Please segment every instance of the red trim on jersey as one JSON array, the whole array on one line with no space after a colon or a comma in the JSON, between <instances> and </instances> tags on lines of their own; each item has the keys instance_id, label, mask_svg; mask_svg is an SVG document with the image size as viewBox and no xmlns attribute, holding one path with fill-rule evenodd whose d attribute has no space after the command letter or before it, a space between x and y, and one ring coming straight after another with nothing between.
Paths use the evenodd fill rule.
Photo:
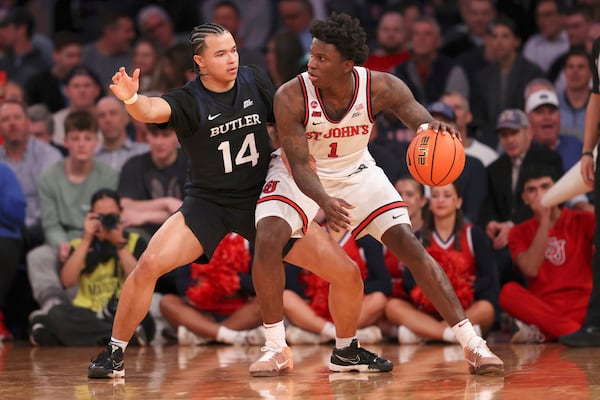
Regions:
<instances>
[{"instance_id":1,"label":"red trim on jersey","mask_svg":"<svg viewBox=\"0 0 600 400\"><path fill-rule=\"evenodd\" d=\"M287 204L296 210L301 217L303 225L302 230L303 234L307 234L306 233L308 229L308 225L309 221L306 215L300 206L288 198L280 195L271 195L269 196L265 196L258 199L257 203L263 203L267 201L280 201Z\"/></svg>"},{"instance_id":2,"label":"red trim on jersey","mask_svg":"<svg viewBox=\"0 0 600 400\"><path fill-rule=\"evenodd\" d=\"M403 201L398 201L383 206L375 210L356 227L352 232L352 237L355 238L377 217L382 214L393 209L404 207L407 207L407 203Z\"/></svg>"},{"instance_id":3,"label":"red trim on jersey","mask_svg":"<svg viewBox=\"0 0 600 400\"><path fill-rule=\"evenodd\" d=\"M370 123L374 123L375 119L373 115L372 114L371 93L371 73L370 69L366 69L367 82L366 83L366 96L367 110Z\"/></svg>"},{"instance_id":4,"label":"red trim on jersey","mask_svg":"<svg viewBox=\"0 0 600 400\"><path fill-rule=\"evenodd\" d=\"M306 127L309 117L309 108L307 90L305 85L304 80L301 75L297 75L298 81L299 79L301 89L302 89L304 101L304 116L303 125Z\"/></svg>"},{"instance_id":5,"label":"red trim on jersey","mask_svg":"<svg viewBox=\"0 0 600 400\"><path fill-rule=\"evenodd\" d=\"M343 116L339 120L335 120L330 117L327 112L320 94L319 88L315 87L316 96L322 108L323 114L328 121L335 124L339 123L348 113L354 105L358 96L359 88L360 84L359 76L356 70L353 68L353 74L355 78L355 85L353 97L346 110Z\"/></svg>"}]
</instances>

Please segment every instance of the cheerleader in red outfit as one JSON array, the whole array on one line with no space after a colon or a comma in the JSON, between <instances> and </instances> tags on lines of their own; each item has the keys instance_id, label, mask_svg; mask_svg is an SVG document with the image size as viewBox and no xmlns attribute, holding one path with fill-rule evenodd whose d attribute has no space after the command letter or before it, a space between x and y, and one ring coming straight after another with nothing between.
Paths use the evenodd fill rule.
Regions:
<instances>
[{"instance_id":1,"label":"cheerleader in red outfit","mask_svg":"<svg viewBox=\"0 0 600 400\"><path fill-rule=\"evenodd\" d=\"M452 285L458 296L467 316L479 332L486 333L494 323L499 287L498 278L491 246L483 231L477 227L465 221L461 209L462 198L456 185L450 184L445 186L431 188L431 195L421 231L421 238L427 250L439 263L446 272ZM399 325L398 337L399 343L416 343L426 340L443 341L453 343L457 342L456 338L448 324L436 313L435 309L416 284L409 270L405 269L403 287L409 299L405 300L398 298L390 299L386 308L386 316L390 322Z\"/></svg>"}]
</instances>

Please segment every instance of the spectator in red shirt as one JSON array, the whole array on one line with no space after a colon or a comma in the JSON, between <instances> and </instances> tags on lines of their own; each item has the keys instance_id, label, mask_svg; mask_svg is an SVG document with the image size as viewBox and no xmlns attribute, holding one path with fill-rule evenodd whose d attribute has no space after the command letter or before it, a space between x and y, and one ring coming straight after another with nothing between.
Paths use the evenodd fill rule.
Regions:
<instances>
[{"instance_id":1,"label":"spectator in red shirt","mask_svg":"<svg viewBox=\"0 0 600 400\"><path fill-rule=\"evenodd\" d=\"M552 207L543 207L539 200L553 186L555 179L546 167L532 166L524 170L522 199L534 211L534 217L514 226L509 234L509 249L514 263L524 275L527 281L527 289L516 282L509 282L502 287L500 294L500 306L509 314L516 319L516 331L510 340L514 343L538 343L555 339L559 336L575 332L582 326L592 286L592 262L595 215L590 212L561 208L557 205Z\"/></svg>"}]
</instances>

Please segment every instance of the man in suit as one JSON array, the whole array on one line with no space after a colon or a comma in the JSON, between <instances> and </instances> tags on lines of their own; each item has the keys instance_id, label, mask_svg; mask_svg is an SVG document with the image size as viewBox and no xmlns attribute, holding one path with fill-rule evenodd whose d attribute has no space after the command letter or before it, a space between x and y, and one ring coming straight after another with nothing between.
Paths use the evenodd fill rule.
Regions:
<instances>
[{"instance_id":1,"label":"man in suit","mask_svg":"<svg viewBox=\"0 0 600 400\"><path fill-rule=\"evenodd\" d=\"M501 112L497 120L496 127L499 142L504 151L500 157L487 167L488 183L488 193L482 217L482 222L485 227L487 236L492 240L493 248L498 252L501 283L513 280L521 281L520 276L514 276L509 252L507 247L508 241L508 234L513 225L531 217L533 212L523 203L521 196L522 188L521 173L524 167L531 165L543 165L555 171L557 176L562 176L563 164L560 155L554 151L532 141L528 119L524 112L518 109L508 109Z\"/></svg>"}]
</instances>

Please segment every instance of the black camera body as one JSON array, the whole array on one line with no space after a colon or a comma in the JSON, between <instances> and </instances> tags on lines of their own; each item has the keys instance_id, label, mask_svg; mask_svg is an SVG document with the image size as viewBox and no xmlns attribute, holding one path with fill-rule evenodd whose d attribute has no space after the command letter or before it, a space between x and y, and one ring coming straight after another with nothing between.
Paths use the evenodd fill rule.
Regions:
<instances>
[{"instance_id":1,"label":"black camera body","mask_svg":"<svg viewBox=\"0 0 600 400\"><path fill-rule=\"evenodd\" d=\"M96 217L100 222L103 228L107 230L111 230L116 228L120 221L120 216L117 214L101 214Z\"/></svg>"}]
</instances>

